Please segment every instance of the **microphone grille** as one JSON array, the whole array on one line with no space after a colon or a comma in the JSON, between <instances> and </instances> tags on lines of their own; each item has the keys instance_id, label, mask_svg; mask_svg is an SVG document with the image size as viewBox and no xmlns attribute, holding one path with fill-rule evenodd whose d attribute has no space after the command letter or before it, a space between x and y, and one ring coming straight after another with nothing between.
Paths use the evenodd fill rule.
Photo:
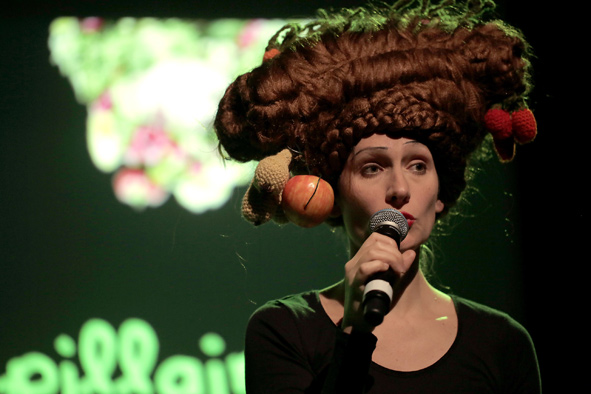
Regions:
<instances>
[{"instance_id":1,"label":"microphone grille","mask_svg":"<svg viewBox=\"0 0 591 394\"><path fill-rule=\"evenodd\" d=\"M370 219L370 223L369 224L371 232L373 232L381 225L388 224L393 225L399 230L400 234L400 240L402 240L406 237L409 228L408 223L405 217L399 211L394 209L388 208L389 209L384 209L374 213Z\"/></svg>"}]
</instances>

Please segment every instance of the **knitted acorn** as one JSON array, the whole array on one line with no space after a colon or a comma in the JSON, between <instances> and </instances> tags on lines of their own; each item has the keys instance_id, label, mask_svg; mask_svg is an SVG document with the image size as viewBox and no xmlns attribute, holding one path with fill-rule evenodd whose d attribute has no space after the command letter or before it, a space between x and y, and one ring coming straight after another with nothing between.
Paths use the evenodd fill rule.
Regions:
<instances>
[{"instance_id":1,"label":"knitted acorn","mask_svg":"<svg viewBox=\"0 0 591 394\"><path fill-rule=\"evenodd\" d=\"M286 184L290 177L289 167L292 157L292 155L289 149L285 149L275 155L262 159L256 167L253 179L242 201L242 213L245 219L255 225L260 225L274 219L281 223L286 221L280 208L282 192Z\"/></svg>"}]
</instances>

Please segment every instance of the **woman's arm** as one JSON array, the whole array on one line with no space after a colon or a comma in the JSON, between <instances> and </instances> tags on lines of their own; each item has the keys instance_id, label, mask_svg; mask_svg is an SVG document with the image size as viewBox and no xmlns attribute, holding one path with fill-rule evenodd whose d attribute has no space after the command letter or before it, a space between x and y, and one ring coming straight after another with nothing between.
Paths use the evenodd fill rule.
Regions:
<instances>
[{"instance_id":1,"label":"woman's arm","mask_svg":"<svg viewBox=\"0 0 591 394\"><path fill-rule=\"evenodd\" d=\"M332 326L323 324L325 318L313 319L314 311L296 313L280 303L272 303L258 310L250 319L247 330L245 351L246 363L246 388L248 394L261 394L320 393L324 394L341 393L362 393L371 361L371 356L376 344L376 337L370 333L355 332L347 334Z\"/></svg>"},{"instance_id":2,"label":"woman's arm","mask_svg":"<svg viewBox=\"0 0 591 394\"><path fill-rule=\"evenodd\" d=\"M246 389L248 394L297 393L305 393L306 388L310 386L314 378L314 374L304 354L303 344L288 309L279 305L269 304L256 311L250 320L247 328L245 342L245 363Z\"/></svg>"}]
</instances>

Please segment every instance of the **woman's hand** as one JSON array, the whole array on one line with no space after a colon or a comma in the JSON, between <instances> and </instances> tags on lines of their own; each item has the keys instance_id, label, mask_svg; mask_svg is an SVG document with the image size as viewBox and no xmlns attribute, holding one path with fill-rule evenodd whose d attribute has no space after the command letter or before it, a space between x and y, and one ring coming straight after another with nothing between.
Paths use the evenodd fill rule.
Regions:
<instances>
[{"instance_id":1,"label":"woman's hand","mask_svg":"<svg viewBox=\"0 0 591 394\"><path fill-rule=\"evenodd\" d=\"M344 315L341 327L345 332L349 332L353 329L367 331L372 331L374 327L366 323L363 316L362 300L366 282L373 274L391 269L400 276L409 270L416 257L416 253L413 249L401 253L395 240L387 236L374 232L365 241L351 260L346 263L345 267L344 290Z\"/></svg>"}]
</instances>

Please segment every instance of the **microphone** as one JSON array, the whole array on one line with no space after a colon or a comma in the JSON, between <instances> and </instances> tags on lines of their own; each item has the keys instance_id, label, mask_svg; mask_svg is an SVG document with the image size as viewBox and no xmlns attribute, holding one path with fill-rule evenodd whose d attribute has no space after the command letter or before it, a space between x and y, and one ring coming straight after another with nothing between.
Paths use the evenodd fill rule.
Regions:
<instances>
[{"instance_id":1,"label":"microphone","mask_svg":"<svg viewBox=\"0 0 591 394\"><path fill-rule=\"evenodd\" d=\"M362 302L364 317L367 323L375 327L382 323L384 316L389 312L392 301L394 285L399 278L393 270L389 270L372 275L368 280L366 284ZM376 232L388 236L396 241L398 248L408 232L408 224L404 216L398 211L394 209L384 209L372 214L369 225L371 233Z\"/></svg>"}]
</instances>

